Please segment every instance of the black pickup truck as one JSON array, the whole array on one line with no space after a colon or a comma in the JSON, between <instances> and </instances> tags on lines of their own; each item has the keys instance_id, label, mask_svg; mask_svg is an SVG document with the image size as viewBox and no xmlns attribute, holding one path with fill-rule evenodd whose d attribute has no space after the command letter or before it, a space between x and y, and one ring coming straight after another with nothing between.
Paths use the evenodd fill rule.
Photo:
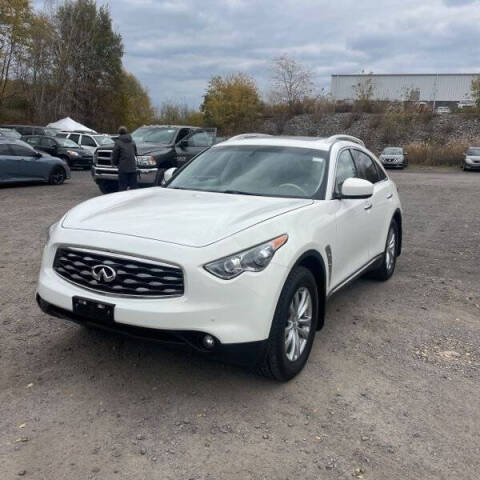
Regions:
<instances>
[{"instance_id":1,"label":"black pickup truck","mask_svg":"<svg viewBox=\"0 0 480 480\"><path fill-rule=\"evenodd\" d=\"M140 127L131 134L137 146L137 167L138 183L140 187L160 185L165 170L172 167L180 167L192 158L215 143L216 129L173 125L151 125ZM102 193L111 193L118 190L118 169L112 165L111 159L113 147L113 143L109 145L103 145L95 151L92 170L92 176Z\"/></svg>"}]
</instances>

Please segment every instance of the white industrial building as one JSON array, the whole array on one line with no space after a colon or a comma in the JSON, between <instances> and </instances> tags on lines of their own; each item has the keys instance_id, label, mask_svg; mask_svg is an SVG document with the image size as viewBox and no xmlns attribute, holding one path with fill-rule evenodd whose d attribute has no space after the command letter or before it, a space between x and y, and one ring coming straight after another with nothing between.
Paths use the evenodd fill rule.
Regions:
<instances>
[{"instance_id":1,"label":"white industrial building","mask_svg":"<svg viewBox=\"0 0 480 480\"><path fill-rule=\"evenodd\" d=\"M334 100L348 102L358 98L359 85L364 88L372 84L372 99L384 101L400 101L413 100L419 102L426 102L438 105L448 105L472 101L472 95L471 86L472 80L480 78L480 74L459 73L440 74L374 74L332 75L331 84L331 93Z\"/></svg>"}]
</instances>

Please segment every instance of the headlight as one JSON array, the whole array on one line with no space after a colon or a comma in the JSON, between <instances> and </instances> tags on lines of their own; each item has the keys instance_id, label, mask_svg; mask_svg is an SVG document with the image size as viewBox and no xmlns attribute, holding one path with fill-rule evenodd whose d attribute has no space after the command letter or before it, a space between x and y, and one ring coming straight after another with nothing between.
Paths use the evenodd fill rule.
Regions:
<instances>
[{"instance_id":1,"label":"headlight","mask_svg":"<svg viewBox=\"0 0 480 480\"><path fill-rule=\"evenodd\" d=\"M267 242L224 258L219 259L204 266L206 270L216 276L226 280L234 278L246 271L257 272L264 270L268 266L276 251L280 248L288 241L288 234L284 234Z\"/></svg>"},{"instance_id":2,"label":"headlight","mask_svg":"<svg viewBox=\"0 0 480 480\"><path fill-rule=\"evenodd\" d=\"M59 223L59 220L48 227L46 234L46 242L44 243L48 244L49 241L54 230L55 230Z\"/></svg>"},{"instance_id":3,"label":"headlight","mask_svg":"<svg viewBox=\"0 0 480 480\"><path fill-rule=\"evenodd\" d=\"M154 157L152 156L137 156L137 165L140 166L156 166L156 161Z\"/></svg>"},{"instance_id":4,"label":"headlight","mask_svg":"<svg viewBox=\"0 0 480 480\"><path fill-rule=\"evenodd\" d=\"M75 151L69 150L67 150L67 153L73 156L79 156L79 153Z\"/></svg>"}]
</instances>

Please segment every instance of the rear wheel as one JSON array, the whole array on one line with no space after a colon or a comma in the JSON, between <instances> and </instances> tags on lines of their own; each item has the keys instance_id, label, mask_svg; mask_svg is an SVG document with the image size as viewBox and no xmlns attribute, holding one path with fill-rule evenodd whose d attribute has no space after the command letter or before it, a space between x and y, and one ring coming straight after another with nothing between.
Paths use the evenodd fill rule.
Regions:
<instances>
[{"instance_id":1,"label":"rear wheel","mask_svg":"<svg viewBox=\"0 0 480 480\"><path fill-rule=\"evenodd\" d=\"M59 185L63 184L66 178L66 174L65 170L61 167L55 167L50 174L48 182L52 185Z\"/></svg>"},{"instance_id":2,"label":"rear wheel","mask_svg":"<svg viewBox=\"0 0 480 480\"><path fill-rule=\"evenodd\" d=\"M311 272L303 267L296 267L287 278L278 302L272 325L265 356L258 367L259 372L263 375L281 381L290 380L302 370L309 356L317 327L318 317L318 294L315 280Z\"/></svg>"},{"instance_id":3,"label":"rear wheel","mask_svg":"<svg viewBox=\"0 0 480 480\"><path fill-rule=\"evenodd\" d=\"M107 181L103 180L104 181L98 181L97 184L100 190L103 194L107 194L117 192L118 190L118 182L111 181Z\"/></svg>"},{"instance_id":4,"label":"rear wheel","mask_svg":"<svg viewBox=\"0 0 480 480\"><path fill-rule=\"evenodd\" d=\"M393 275L395 268L399 242L399 231L398 226L395 220L393 220L390 226L387 237L385 249L383 256L382 263L379 267L371 272L369 276L381 281L386 281Z\"/></svg>"}]
</instances>

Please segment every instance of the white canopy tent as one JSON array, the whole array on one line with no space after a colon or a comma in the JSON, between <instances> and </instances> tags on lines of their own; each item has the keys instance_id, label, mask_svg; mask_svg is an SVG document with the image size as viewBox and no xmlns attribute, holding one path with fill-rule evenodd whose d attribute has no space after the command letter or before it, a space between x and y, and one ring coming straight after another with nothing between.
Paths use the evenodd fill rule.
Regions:
<instances>
[{"instance_id":1,"label":"white canopy tent","mask_svg":"<svg viewBox=\"0 0 480 480\"><path fill-rule=\"evenodd\" d=\"M46 126L64 131L75 131L89 133L96 133L95 131L70 118L69 116L65 118L49 124Z\"/></svg>"}]
</instances>

